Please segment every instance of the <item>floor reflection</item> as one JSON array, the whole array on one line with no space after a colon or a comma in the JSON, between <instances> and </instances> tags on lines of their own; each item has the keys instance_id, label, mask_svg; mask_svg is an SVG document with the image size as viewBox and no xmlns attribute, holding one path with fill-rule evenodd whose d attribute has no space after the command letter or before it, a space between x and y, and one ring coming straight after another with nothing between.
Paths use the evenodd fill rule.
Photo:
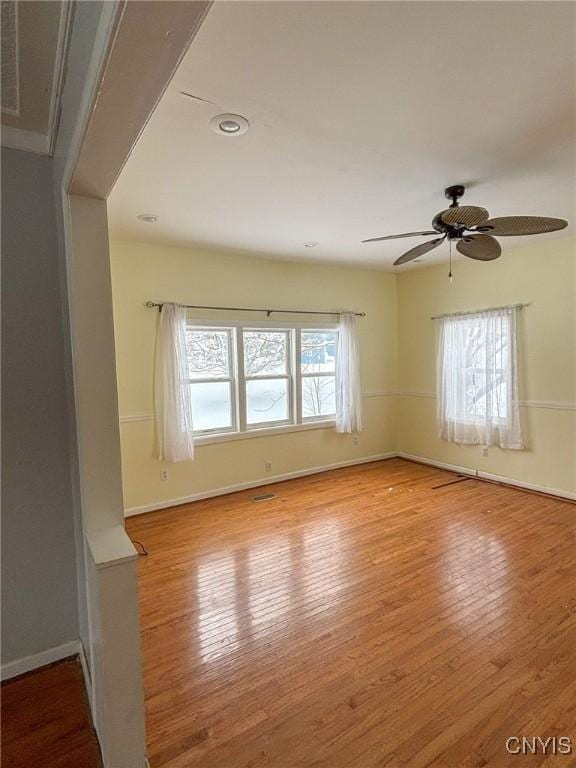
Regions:
<instances>
[{"instance_id":1,"label":"floor reflection","mask_svg":"<svg viewBox=\"0 0 576 768\"><path fill-rule=\"evenodd\" d=\"M248 550L248 582L246 586L249 609L249 615L253 626L258 627L261 633L266 633L268 628L290 608L290 604L294 597L292 584L291 543L287 535L267 537L264 541L257 543Z\"/></svg>"},{"instance_id":2,"label":"floor reflection","mask_svg":"<svg viewBox=\"0 0 576 768\"><path fill-rule=\"evenodd\" d=\"M224 553L204 558L197 568L197 595L198 611L197 634L202 662L215 660L239 647L238 635L239 631L237 596L237 574L235 553Z\"/></svg>"},{"instance_id":3,"label":"floor reflection","mask_svg":"<svg viewBox=\"0 0 576 768\"><path fill-rule=\"evenodd\" d=\"M197 623L195 627L200 658L203 663L215 662L249 644L268 642L299 623L309 631L314 631L314 612L323 605L322 618L338 607L339 597L347 585L339 578L345 558L341 524L337 521L327 520L313 523L303 531L291 531L265 536L249 546L204 557L197 566Z\"/></svg>"},{"instance_id":4,"label":"floor reflection","mask_svg":"<svg viewBox=\"0 0 576 768\"><path fill-rule=\"evenodd\" d=\"M482 621L492 620L507 613L509 609L509 580L511 567L506 546L500 537L474 524L460 522L447 524L444 534L448 544L441 562L441 592L443 603L450 605L450 615L454 621L464 624L473 624Z\"/></svg>"},{"instance_id":5,"label":"floor reflection","mask_svg":"<svg viewBox=\"0 0 576 768\"><path fill-rule=\"evenodd\" d=\"M341 524L334 520L326 520L313 525L304 533L303 542L303 551L302 584L308 607L311 608L328 600L333 601L336 594L342 592L346 586L340 578L343 565L345 561L344 554L344 542L342 537Z\"/></svg>"}]
</instances>

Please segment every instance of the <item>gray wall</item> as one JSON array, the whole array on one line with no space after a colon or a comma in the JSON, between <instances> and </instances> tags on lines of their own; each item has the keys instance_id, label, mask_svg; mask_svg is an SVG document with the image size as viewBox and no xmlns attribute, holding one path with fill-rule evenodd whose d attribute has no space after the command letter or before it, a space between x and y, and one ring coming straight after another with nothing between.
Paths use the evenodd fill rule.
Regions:
<instances>
[{"instance_id":1,"label":"gray wall","mask_svg":"<svg viewBox=\"0 0 576 768\"><path fill-rule=\"evenodd\" d=\"M60 256L60 278L62 289L63 326L65 355L64 364L66 372L70 454L71 458L72 492L75 515L77 581L78 585L78 612L79 634L89 666L91 662L91 649L88 616L86 567L84 546L84 525L81 507L77 432L69 310L64 225L61 191L78 120L82 112L81 105L86 95L87 84L90 80L89 71L94 45L102 15L111 12L111 0L91 0L87 2L76 2L74 6L67 56L65 83L61 97L61 112L54 154L54 181L57 198L56 209Z\"/></svg>"},{"instance_id":2,"label":"gray wall","mask_svg":"<svg viewBox=\"0 0 576 768\"><path fill-rule=\"evenodd\" d=\"M62 303L52 159L18 151L2 149L2 482L2 663L27 656L78 638L76 559L71 482L70 453Z\"/></svg>"}]
</instances>

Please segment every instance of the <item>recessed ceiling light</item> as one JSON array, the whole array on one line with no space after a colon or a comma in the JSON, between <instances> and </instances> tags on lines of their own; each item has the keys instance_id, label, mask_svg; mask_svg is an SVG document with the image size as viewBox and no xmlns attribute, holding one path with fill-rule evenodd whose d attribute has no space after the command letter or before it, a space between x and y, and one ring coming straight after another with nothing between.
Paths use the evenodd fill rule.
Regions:
<instances>
[{"instance_id":1,"label":"recessed ceiling light","mask_svg":"<svg viewBox=\"0 0 576 768\"><path fill-rule=\"evenodd\" d=\"M240 129L240 124L233 120L228 119L220 122L219 127L220 130L226 133L237 133Z\"/></svg>"},{"instance_id":2,"label":"recessed ceiling light","mask_svg":"<svg viewBox=\"0 0 576 768\"><path fill-rule=\"evenodd\" d=\"M309 241L304 243L304 247L309 248L313 248L318 246L319 244L319 242L315 241Z\"/></svg>"},{"instance_id":3,"label":"recessed ceiling light","mask_svg":"<svg viewBox=\"0 0 576 768\"><path fill-rule=\"evenodd\" d=\"M212 118L210 125L212 130L219 135L232 136L237 136L246 132L249 127L249 123L247 119L239 115L233 114L221 114Z\"/></svg>"},{"instance_id":4,"label":"recessed ceiling light","mask_svg":"<svg viewBox=\"0 0 576 768\"><path fill-rule=\"evenodd\" d=\"M156 215L152 214L139 214L136 218L141 221L148 223L154 223L158 221L158 217Z\"/></svg>"}]
</instances>

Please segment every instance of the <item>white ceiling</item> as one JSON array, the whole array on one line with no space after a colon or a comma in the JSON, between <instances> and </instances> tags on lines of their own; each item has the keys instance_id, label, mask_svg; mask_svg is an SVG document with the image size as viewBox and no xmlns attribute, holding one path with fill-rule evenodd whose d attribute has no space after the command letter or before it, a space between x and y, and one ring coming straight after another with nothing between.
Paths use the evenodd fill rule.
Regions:
<instances>
[{"instance_id":1,"label":"white ceiling","mask_svg":"<svg viewBox=\"0 0 576 768\"><path fill-rule=\"evenodd\" d=\"M389 268L394 258L424 238L361 245L364 238L429 228L433 215L447 206L442 189L449 184L466 183L469 189L462 203L483 205L493 216L529 214L574 219L575 171L575 5L571 2L216 2L134 150L109 200L112 237L249 252L270 257L342 262ZM223 137L210 132L209 119L221 112L239 113L249 120L252 128L243 136ZM533 238L502 238L504 257L507 248L537 240ZM426 263L447 259L447 245L424 257ZM154 213L160 218L156 224L137 222L138 213ZM318 248L304 248L305 241L319 241ZM565 231L540 237L567 236Z\"/></svg>"}]
</instances>

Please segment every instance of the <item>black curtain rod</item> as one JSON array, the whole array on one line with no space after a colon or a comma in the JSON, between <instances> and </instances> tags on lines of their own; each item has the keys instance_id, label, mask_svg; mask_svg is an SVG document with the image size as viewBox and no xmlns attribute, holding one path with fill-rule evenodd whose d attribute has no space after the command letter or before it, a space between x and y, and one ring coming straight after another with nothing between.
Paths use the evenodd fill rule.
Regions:
<instances>
[{"instance_id":1,"label":"black curtain rod","mask_svg":"<svg viewBox=\"0 0 576 768\"><path fill-rule=\"evenodd\" d=\"M327 315L331 316L344 314L341 312L294 310L274 309L266 309L238 307L205 306L203 305L179 305L191 309L215 310L228 311L251 312L265 312L268 317L273 313L290 314L304 314ZM156 307L161 311L164 302L159 302L147 301L145 306L151 308ZM353 315L360 317L365 317L367 313L361 312L357 312Z\"/></svg>"}]
</instances>

